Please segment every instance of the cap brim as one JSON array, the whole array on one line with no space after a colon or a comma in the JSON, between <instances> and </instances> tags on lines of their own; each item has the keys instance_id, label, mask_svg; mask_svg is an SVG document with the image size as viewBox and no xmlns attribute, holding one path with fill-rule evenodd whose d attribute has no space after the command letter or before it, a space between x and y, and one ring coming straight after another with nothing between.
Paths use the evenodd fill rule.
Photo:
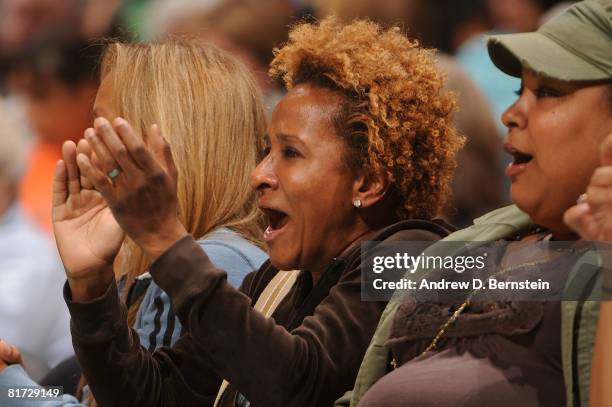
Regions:
<instances>
[{"instance_id":1,"label":"cap brim","mask_svg":"<svg viewBox=\"0 0 612 407\"><path fill-rule=\"evenodd\" d=\"M527 68L539 75L565 81L595 81L609 79L609 76L578 56L572 53L548 37L538 32L496 35L490 36L487 43L489 55L494 64L502 71L512 76L521 77L522 68Z\"/></svg>"}]
</instances>

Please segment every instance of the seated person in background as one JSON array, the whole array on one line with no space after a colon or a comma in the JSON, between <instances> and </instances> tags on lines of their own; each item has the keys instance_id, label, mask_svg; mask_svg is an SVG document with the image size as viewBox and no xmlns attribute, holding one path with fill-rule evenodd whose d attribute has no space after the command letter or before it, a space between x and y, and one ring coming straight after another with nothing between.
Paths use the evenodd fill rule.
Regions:
<instances>
[{"instance_id":1,"label":"seated person in background","mask_svg":"<svg viewBox=\"0 0 612 407\"><path fill-rule=\"evenodd\" d=\"M106 244L105 264L75 250L73 229L55 227L56 237L69 276L65 294L73 316L73 334L80 363L96 398L106 406L211 405L219 393L219 405L300 406L328 406L351 385L385 303L361 301L361 242L365 240L437 240L449 230L442 223L431 221L447 197L456 153L463 141L450 124L455 105L453 97L442 91L443 81L428 52L402 35L397 28L383 30L372 22L358 21L345 26L330 18L317 25L305 24L293 28L289 43L276 52L271 71L285 80L289 92L276 107L269 126L266 154L250 176L252 189L235 192L257 193L259 205L270 221L264 235L272 259L246 278L239 291L226 283L226 272L214 266L177 218L177 199L172 156L157 127L148 131L148 150L125 119L96 123L96 133L86 138L99 159L98 163L79 154L79 171L99 189L118 223L149 258L153 280L168 293L177 314L187 332L173 347L163 347L151 353L140 347L125 318L109 266L117 252L114 236L100 236L99 244ZM293 276L295 281L270 315L253 308L277 277ZM80 191L78 187L61 194L63 184L74 185L80 174L67 172L60 166L57 171L58 207ZM144 123L131 122L138 134ZM218 391L222 377L230 383ZM75 214L74 222L90 222ZM91 223L92 229L104 227Z\"/></svg>"},{"instance_id":2,"label":"seated person in background","mask_svg":"<svg viewBox=\"0 0 612 407\"><path fill-rule=\"evenodd\" d=\"M19 347L25 355L29 366L37 371L32 372L39 378L49 369L73 354L69 330L69 319L67 309L56 297L60 293L63 282L62 266L52 240L41 230L32 224L24 214L18 200L18 185L24 169L27 155L28 138L16 115L8 109L5 101L0 100L0 339L7 341Z\"/></svg>"},{"instance_id":3,"label":"seated person in background","mask_svg":"<svg viewBox=\"0 0 612 407\"><path fill-rule=\"evenodd\" d=\"M102 63L102 80L94 106L97 124L120 115L135 123L158 124L166 133L177 163L178 210L181 223L207 252L215 265L231 271L228 282L238 288L247 274L259 268L268 257L261 247L262 217L256 205L254 192L248 189L248 175L259 159L266 122L265 112L253 80L240 63L226 53L213 47L192 42L168 40L160 43L138 44L111 44L104 55ZM121 261L116 262L117 274L124 276L120 282L129 310L127 319L137 335L139 345L151 352L161 346L172 346L184 333L184 329L172 310L167 294L153 282L148 272L149 262L138 246L126 239L99 195L83 177L79 183L80 193L55 212L55 227L58 232L72 227L70 216L84 213L95 221L112 220L104 230L98 230L99 235L89 233L86 227L72 231L79 240L74 243L81 250L99 254L104 235L120 237ZM63 168L70 173L76 170L76 153L92 155L84 140L77 146L70 140L63 145ZM0 385L34 385L16 365L0 373ZM74 398L66 397L66 406L77 402ZM59 271L56 277L65 276Z\"/></svg>"}]
</instances>

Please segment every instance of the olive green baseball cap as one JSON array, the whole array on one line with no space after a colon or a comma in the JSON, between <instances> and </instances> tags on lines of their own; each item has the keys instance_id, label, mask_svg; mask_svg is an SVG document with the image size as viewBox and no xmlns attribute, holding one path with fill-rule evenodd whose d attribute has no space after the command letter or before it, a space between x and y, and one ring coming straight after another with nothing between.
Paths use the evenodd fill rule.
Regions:
<instances>
[{"instance_id":1,"label":"olive green baseball cap","mask_svg":"<svg viewBox=\"0 0 612 407\"><path fill-rule=\"evenodd\" d=\"M565 81L596 81L612 79L612 0L586 0L575 3L561 14L551 19L534 32L497 35L490 36L487 43L489 55L495 65L504 72L512 76L521 77L522 68L528 68L543 76Z\"/></svg>"}]
</instances>

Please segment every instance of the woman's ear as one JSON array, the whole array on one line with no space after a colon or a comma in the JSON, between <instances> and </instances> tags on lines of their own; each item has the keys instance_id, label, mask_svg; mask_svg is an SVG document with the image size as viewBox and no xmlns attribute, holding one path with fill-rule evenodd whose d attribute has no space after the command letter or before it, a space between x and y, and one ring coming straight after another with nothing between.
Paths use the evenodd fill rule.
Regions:
<instances>
[{"instance_id":1,"label":"woman's ear","mask_svg":"<svg viewBox=\"0 0 612 407\"><path fill-rule=\"evenodd\" d=\"M389 188L390 184L387 177L387 174L380 172L374 173L361 173L356 180L353 189L353 206L360 208L367 208L372 206L379 202L383 199Z\"/></svg>"}]
</instances>

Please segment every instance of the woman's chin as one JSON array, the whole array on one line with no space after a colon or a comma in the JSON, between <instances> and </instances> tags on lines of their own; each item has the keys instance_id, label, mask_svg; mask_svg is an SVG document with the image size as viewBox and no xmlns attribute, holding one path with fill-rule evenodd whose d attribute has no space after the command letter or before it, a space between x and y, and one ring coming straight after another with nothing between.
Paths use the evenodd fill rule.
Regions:
<instances>
[{"instance_id":1,"label":"woman's chin","mask_svg":"<svg viewBox=\"0 0 612 407\"><path fill-rule=\"evenodd\" d=\"M299 263L295 259L291 259L281 255L275 256L271 250L270 255L270 262L276 269L281 270L295 270L299 269Z\"/></svg>"},{"instance_id":2,"label":"woman's chin","mask_svg":"<svg viewBox=\"0 0 612 407\"><path fill-rule=\"evenodd\" d=\"M517 206L520 209L524 212L531 218L532 222L555 233L555 231L562 232L569 230L563 221L563 214L565 211L558 205L547 205L548 202L540 202L515 200L513 196L513 201Z\"/></svg>"},{"instance_id":3,"label":"woman's chin","mask_svg":"<svg viewBox=\"0 0 612 407\"><path fill-rule=\"evenodd\" d=\"M512 202L520 209L527 214L534 220L540 208L546 206L545 197L543 196L538 196L534 193L533 188L530 188L522 183L517 182L513 182L510 192Z\"/></svg>"}]
</instances>

